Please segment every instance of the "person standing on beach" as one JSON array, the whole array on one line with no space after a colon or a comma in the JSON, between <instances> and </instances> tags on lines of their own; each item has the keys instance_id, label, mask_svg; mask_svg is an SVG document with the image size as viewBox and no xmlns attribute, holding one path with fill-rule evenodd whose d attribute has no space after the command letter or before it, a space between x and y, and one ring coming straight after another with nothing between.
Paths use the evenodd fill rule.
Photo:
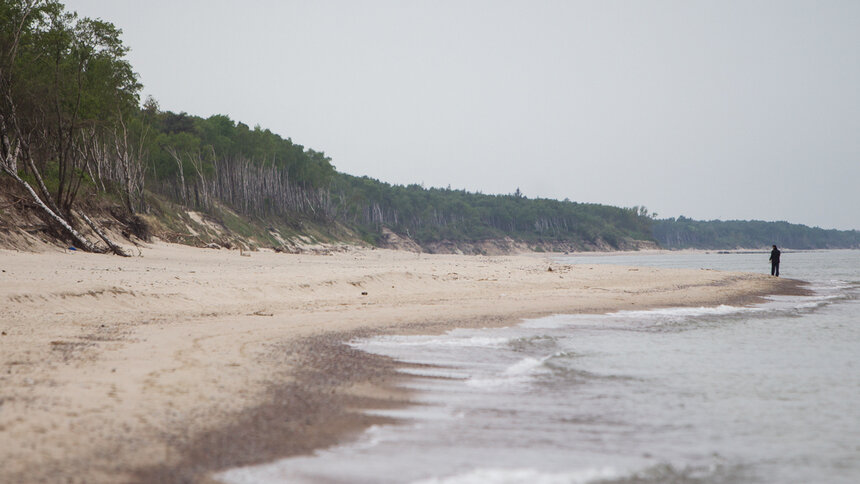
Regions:
<instances>
[{"instance_id":1,"label":"person standing on beach","mask_svg":"<svg viewBox=\"0 0 860 484\"><path fill-rule=\"evenodd\" d=\"M770 257L771 267L771 275L774 276L779 277L779 272L780 256L781 252L778 249L776 245L772 245L773 249L772 249Z\"/></svg>"}]
</instances>

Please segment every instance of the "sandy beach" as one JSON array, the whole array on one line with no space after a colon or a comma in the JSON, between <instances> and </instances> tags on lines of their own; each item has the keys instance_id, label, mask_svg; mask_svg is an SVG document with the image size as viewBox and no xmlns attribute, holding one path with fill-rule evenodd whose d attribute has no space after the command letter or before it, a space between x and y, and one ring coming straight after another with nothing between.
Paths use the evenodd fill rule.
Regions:
<instances>
[{"instance_id":1,"label":"sandy beach","mask_svg":"<svg viewBox=\"0 0 860 484\"><path fill-rule=\"evenodd\" d=\"M205 482L213 471L308 452L348 438L382 418L363 415L359 409L405 404L410 396L398 387L397 362L353 350L341 342L353 337L379 333L438 332L457 327L483 327L516 324L520 319L558 313L598 313L626 309L756 303L761 296L802 292L798 282L761 275L710 271L557 264L549 255L495 256L429 255L410 252L344 247L325 254L305 255L202 249L156 242L132 258L57 251L37 254L0 250L0 463L0 482Z\"/></svg>"}]
</instances>

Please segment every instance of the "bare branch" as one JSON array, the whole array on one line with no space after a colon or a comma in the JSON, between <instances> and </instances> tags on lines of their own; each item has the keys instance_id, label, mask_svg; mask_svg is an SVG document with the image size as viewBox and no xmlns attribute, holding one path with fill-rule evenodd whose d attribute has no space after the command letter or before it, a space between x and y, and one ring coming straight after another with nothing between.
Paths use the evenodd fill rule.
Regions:
<instances>
[{"instance_id":1,"label":"bare branch","mask_svg":"<svg viewBox=\"0 0 860 484\"><path fill-rule=\"evenodd\" d=\"M107 245L114 254L125 257L130 257L130 255L122 248L116 244L102 231L100 227L85 214L81 212L75 213L82 218L87 224Z\"/></svg>"}]
</instances>

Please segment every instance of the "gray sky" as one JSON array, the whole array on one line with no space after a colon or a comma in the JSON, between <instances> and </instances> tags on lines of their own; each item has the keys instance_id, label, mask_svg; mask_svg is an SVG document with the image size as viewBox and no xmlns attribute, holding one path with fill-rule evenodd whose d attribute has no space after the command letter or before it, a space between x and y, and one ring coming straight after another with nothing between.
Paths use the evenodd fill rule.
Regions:
<instances>
[{"instance_id":1,"label":"gray sky","mask_svg":"<svg viewBox=\"0 0 860 484\"><path fill-rule=\"evenodd\" d=\"M627 206L644 205L661 217L683 215L694 218L784 220L829 228L860 230L860 1L752 1L536 1L362 1L66 0L68 9L107 20L123 29L132 62L148 93L165 109L205 116L222 113L252 126L259 125L332 157L337 170L399 184L419 183L493 193L512 193L518 186L525 195Z\"/></svg>"}]
</instances>

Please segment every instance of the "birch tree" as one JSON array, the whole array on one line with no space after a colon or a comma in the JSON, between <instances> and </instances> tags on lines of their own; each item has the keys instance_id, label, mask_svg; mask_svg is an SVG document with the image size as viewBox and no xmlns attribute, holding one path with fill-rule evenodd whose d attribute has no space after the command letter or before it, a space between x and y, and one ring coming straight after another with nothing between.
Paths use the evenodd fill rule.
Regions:
<instances>
[{"instance_id":1,"label":"birch tree","mask_svg":"<svg viewBox=\"0 0 860 484\"><path fill-rule=\"evenodd\" d=\"M115 113L135 109L140 85L124 56L127 51L119 39L120 31L110 23L85 18L79 19L76 14L66 12L59 2L47 0L0 0L0 151L2 172L16 181L31 198L47 220L70 238L75 245L87 251L101 250L75 228L76 217L83 219L114 253L126 255L91 219L73 208L95 151L86 148L116 121ZM51 179L51 190L46 182L46 172Z\"/></svg>"}]
</instances>

